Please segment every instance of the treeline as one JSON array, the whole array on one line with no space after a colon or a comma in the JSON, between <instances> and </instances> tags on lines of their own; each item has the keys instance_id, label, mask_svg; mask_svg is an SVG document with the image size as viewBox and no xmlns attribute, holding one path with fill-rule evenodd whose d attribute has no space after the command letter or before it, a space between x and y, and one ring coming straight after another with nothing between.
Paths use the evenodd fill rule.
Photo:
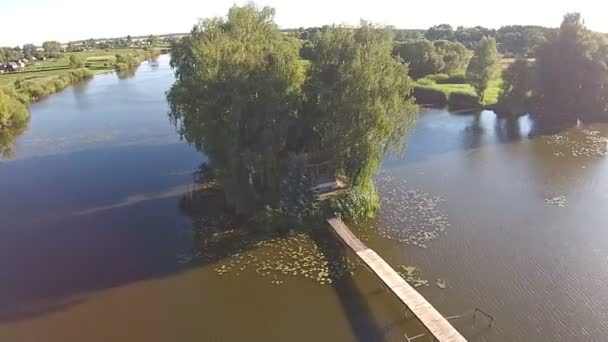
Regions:
<instances>
[{"instance_id":1,"label":"treeline","mask_svg":"<svg viewBox=\"0 0 608 342\"><path fill-rule=\"evenodd\" d=\"M428 75L441 73L449 75L463 71L467 66L472 54L463 44L446 40L437 40L433 42L425 39L411 39L401 42L396 42L394 45L393 54L401 58L409 64L409 75L415 79L421 78Z\"/></svg>"},{"instance_id":2,"label":"treeline","mask_svg":"<svg viewBox=\"0 0 608 342\"><path fill-rule=\"evenodd\" d=\"M586 28L579 13L566 15L559 29L547 37L546 41L537 48L535 62L519 60L506 69L503 74L502 93L497 106L497 113L505 115L518 115L530 113L546 119L595 121L608 119L608 39L605 35L592 32Z\"/></svg>"},{"instance_id":3,"label":"treeline","mask_svg":"<svg viewBox=\"0 0 608 342\"><path fill-rule=\"evenodd\" d=\"M0 47L0 64L4 64L10 62L25 59L31 60L35 58L40 60L46 58L54 58L61 55L61 43L54 41L45 41L40 48L32 44L24 44L23 47L18 46L14 47Z\"/></svg>"},{"instance_id":4,"label":"treeline","mask_svg":"<svg viewBox=\"0 0 608 342\"><path fill-rule=\"evenodd\" d=\"M19 79L15 81L12 85L0 89L0 131L22 126L28 120L29 116L27 105L51 94L64 89L74 83L93 76L93 72L88 69L83 68L72 70L68 73L41 81L26 81Z\"/></svg>"},{"instance_id":5,"label":"treeline","mask_svg":"<svg viewBox=\"0 0 608 342\"><path fill-rule=\"evenodd\" d=\"M131 47L138 48L152 49L161 44L169 44L176 39L174 36L161 37L150 35L146 38L133 38L129 36L119 38L105 39L91 39L79 41L73 41L66 44L62 44L57 41L45 41L40 47L33 44L24 44L23 46L7 47L0 47L0 64L26 59L31 60L34 58L40 60L46 58L55 58L59 57L64 53L69 53L85 51L93 49L104 49L127 48Z\"/></svg>"},{"instance_id":6,"label":"treeline","mask_svg":"<svg viewBox=\"0 0 608 342\"><path fill-rule=\"evenodd\" d=\"M160 55L160 49L154 48L147 48L143 50L137 50L132 54L116 54L115 69L118 71L125 71L136 67L140 65L142 61L148 60L152 60Z\"/></svg>"},{"instance_id":7,"label":"treeline","mask_svg":"<svg viewBox=\"0 0 608 342\"><path fill-rule=\"evenodd\" d=\"M482 26L466 27L460 26L455 29L450 24L441 24L433 26L426 30L406 29L396 29L394 36L395 42L417 41L423 39L431 41L444 41L457 42L465 46L467 49L472 50L477 46L483 37L491 37L496 40L498 49L500 53L507 57L524 57L533 58L537 49L556 29L530 25L515 25L503 26L497 30L483 27ZM298 36L301 40L305 40L321 28L300 28L287 31Z\"/></svg>"}]
</instances>

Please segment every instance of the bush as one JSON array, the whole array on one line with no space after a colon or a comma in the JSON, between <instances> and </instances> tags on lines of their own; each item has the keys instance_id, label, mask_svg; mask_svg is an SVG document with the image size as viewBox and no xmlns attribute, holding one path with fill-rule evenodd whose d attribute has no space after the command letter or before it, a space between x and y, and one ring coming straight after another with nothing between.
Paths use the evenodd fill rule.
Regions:
<instances>
[{"instance_id":1,"label":"bush","mask_svg":"<svg viewBox=\"0 0 608 342\"><path fill-rule=\"evenodd\" d=\"M329 200L329 206L339 218L356 223L370 219L375 217L379 209L380 203L378 194L373 187L366 188L358 187L352 187L340 193Z\"/></svg>"},{"instance_id":2,"label":"bush","mask_svg":"<svg viewBox=\"0 0 608 342\"><path fill-rule=\"evenodd\" d=\"M129 69L129 66L125 63L117 63L116 66L116 70L119 71L125 71Z\"/></svg>"},{"instance_id":3,"label":"bush","mask_svg":"<svg viewBox=\"0 0 608 342\"><path fill-rule=\"evenodd\" d=\"M449 75L441 73L438 74L435 74L426 76L425 79L427 79L433 82L433 83L437 83L441 84L444 83L448 83L443 81L447 80L450 76Z\"/></svg>"},{"instance_id":4,"label":"bush","mask_svg":"<svg viewBox=\"0 0 608 342\"><path fill-rule=\"evenodd\" d=\"M466 84L467 82L466 77L464 73L458 73L460 74L455 74L440 78L436 80L436 83L441 84Z\"/></svg>"},{"instance_id":5,"label":"bush","mask_svg":"<svg viewBox=\"0 0 608 342\"><path fill-rule=\"evenodd\" d=\"M415 97L416 103L421 104L440 106L446 106L448 99L447 95L444 91L428 87L416 86L413 91L413 96Z\"/></svg>"},{"instance_id":6,"label":"bush","mask_svg":"<svg viewBox=\"0 0 608 342\"><path fill-rule=\"evenodd\" d=\"M25 105L18 100L5 93L2 91L0 91L0 129L3 129L16 126L23 125L27 121L29 117L29 113Z\"/></svg>"},{"instance_id":7,"label":"bush","mask_svg":"<svg viewBox=\"0 0 608 342\"><path fill-rule=\"evenodd\" d=\"M482 107L480 100L480 98L476 95L464 92L460 92L456 91L457 92L451 92L448 99L448 104L449 108L455 110L478 109Z\"/></svg>"}]
</instances>

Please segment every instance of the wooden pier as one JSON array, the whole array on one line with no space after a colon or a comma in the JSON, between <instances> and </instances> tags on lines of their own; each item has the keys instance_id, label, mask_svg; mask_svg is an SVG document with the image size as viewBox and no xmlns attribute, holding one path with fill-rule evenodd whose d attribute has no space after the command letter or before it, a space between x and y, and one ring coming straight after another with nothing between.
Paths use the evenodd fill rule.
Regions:
<instances>
[{"instance_id":1,"label":"wooden pier","mask_svg":"<svg viewBox=\"0 0 608 342\"><path fill-rule=\"evenodd\" d=\"M429 333L436 341L445 342L460 342L466 340L430 303L411 286L387 263L375 252L360 241L341 220L331 215L327 220L335 233L358 257L384 284L423 325Z\"/></svg>"}]
</instances>

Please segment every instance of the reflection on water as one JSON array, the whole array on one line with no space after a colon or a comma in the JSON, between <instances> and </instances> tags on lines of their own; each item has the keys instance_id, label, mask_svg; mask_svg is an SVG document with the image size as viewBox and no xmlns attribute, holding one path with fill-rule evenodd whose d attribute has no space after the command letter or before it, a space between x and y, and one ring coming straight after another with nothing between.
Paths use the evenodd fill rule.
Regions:
<instances>
[{"instance_id":1,"label":"reflection on water","mask_svg":"<svg viewBox=\"0 0 608 342\"><path fill-rule=\"evenodd\" d=\"M0 160L5 159L9 159L14 156L13 145L16 139L27 130L28 126L28 122L25 122L22 124L11 127L4 128L0 130Z\"/></svg>"},{"instance_id":2,"label":"reflection on water","mask_svg":"<svg viewBox=\"0 0 608 342\"><path fill-rule=\"evenodd\" d=\"M144 63L130 79L104 74L31 105L32 117L25 131L2 137L3 146L11 146L12 159L0 163L0 341L37 341L302 340L361 341L398 340L423 332L415 320L404 316L401 306L323 229L304 234L286 231L273 234L252 230L224 209L223 198L198 170L205 157L181 141L168 119L164 94L174 80L165 55L156 62ZM452 322L467 338L478 341L598 341L608 334L608 261L608 234L603 230L608 202L607 125L551 125L529 117L497 119L490 110L475 114L453 114L441 109L423 110L403 156L386 161L376 179L383 205L378 220L352 228L362 239L413 282L429 280L419 291L446 316L465 314ZM476 306L496 317L492 328L471 315Z\"/></svg>"}]
</instances>

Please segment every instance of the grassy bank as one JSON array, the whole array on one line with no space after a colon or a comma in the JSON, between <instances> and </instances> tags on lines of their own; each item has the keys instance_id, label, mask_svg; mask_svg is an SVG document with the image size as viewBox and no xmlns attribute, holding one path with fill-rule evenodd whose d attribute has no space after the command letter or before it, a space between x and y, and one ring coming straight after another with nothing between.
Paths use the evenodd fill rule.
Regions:
<instances>
[{"instance_id":1,"label":"grassy bank","mask_svg":"<svg viewBox=\"0 0 608 342\"><path fill-rule=\"evenodd\" d=\"M84 61L84 66L95 74L111 72L117 69L117 56L122 56L126 58L133 59L134 63L131 67L137 66L146 59L150 59L159 55L160 50L154 49L148 51L140 49L124 48L126 49L109 49L107 50L95 49L87 51L72 53ZM18 80L30 81L39 83L43 83L49 80L69 73L72 69L70 65L69 58L69 53L57 58L53 58L43 61L34 62L26 66L22 71L13 73L0 74L0 88L8 86ZM131 58L125 56L132 56Z\"/></svg>"},{"instance_id":2,"label":"grassy bank","mask_svg":"<svg viewBox=\"0 0 608 342\"><path fill-rule=\"evenodd\" d=\"M425 96L419 100L419 104L436 105L443 105L447 104L451 94L455 94L461 97L465 94L476 96L476 92L471 85L467 84L461 80L457 83L446 83L441 81L441 77L434 77L432 75L416 81L416 86L419 94L423 94ZM486 108L492 108L498 101L502 79L501 75L503 70L515 60L512 59L502 59L496 72L494 77L490 82L485 94L483 103L480 105ZM439 99L436 101L432 100Z\"/></svg>"}]
</instances>

